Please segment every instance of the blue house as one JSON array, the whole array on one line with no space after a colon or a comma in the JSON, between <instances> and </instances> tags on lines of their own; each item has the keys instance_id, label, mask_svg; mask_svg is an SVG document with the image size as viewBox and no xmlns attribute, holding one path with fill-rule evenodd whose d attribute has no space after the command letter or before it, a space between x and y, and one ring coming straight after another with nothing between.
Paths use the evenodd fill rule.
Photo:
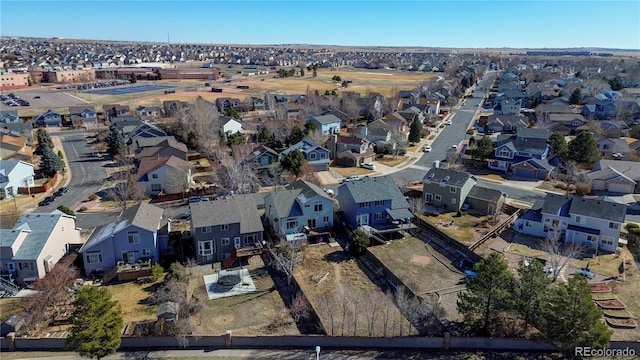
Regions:
<instances>
[{"instance_id":1,"label":"blue house","mask_svg":"<svg viewBox=\"0 0 640 360\"><path fill-rule=\"evenodd\" d=\"M546 179L550 174L554 167L548 163L547 158L550 148L546 141L549 133L547 129L521 129L516 136L501 140L494 144L495 153L491 159L488 159L488 168L517 176L539 179Z\"/></svg>"},{"instance_id":2,"label":"blue house","mask_svg":"<svg viewBox=\"0 0 640 360\"><path fill-rule=\"evenodd\" d=\"M336 116L331 114L324 115L311 117L307 120L307 124L314 123L316 124L317 129L321 131L323 136L328 136L332 134L336 134L340 132L341 119Z\"/></svg>"},{"instance_id":3,"label":"blue house","mask_svg":"<svg viewBox=\"0 0 640 360\"><path fill-rule=\"evenodd\" d=\"M281 156L284 157L290 152L294 150L300 150L303 154L308 163L316 169L316 171L328 171L330 163L330 151L324 147L320 146L309 140L304 139L281 152Z\"/></svg>"},{"instance_id":4,"label":"blue house","mask_svg":"<svg viewBox=\"0 0 640 360\"><path fill-rule=\"evenodd\" d=\"M165 250L168 244L168 233L170 229L170 223L163 221L163 209L143 202L124 211L114 222L95 228L87 241L79 251L83 259L86 275L108 272L120 264L134 264L140 261L150 260L155 263L159 260L160 251ZM163 224L165 228L161 230Z\"/></svg>"},{"instance_id":5,"label":"blue house","mask_svg":"<svg viewBox=\"0 0 640 360\"><path fill-rule=\"evenodd\" d=\"M360 180L343 183L338 189L337 199L341 210L347 223L352 227L367 226L377 231L390 230L394 231L411 224L412 215L409 204L391 176L382 176L380 177L366 177Z\"/></svg>"},{"instance_id":6,"label":"blue house","mask_svg":"<svg viewBox=\"0 0 640 360\"><path fill-rule=\"evenodd\" d=\"M62 119L61 115L57 112L49 109L41 114L35 117L33 123L34 127L60 127L61 125Z\"/></svg>"}]
</instances>

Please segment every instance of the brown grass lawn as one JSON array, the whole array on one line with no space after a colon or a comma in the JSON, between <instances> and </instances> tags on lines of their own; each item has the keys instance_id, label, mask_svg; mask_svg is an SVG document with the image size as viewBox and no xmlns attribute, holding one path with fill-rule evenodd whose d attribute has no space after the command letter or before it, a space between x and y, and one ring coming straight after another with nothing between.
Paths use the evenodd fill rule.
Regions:
<instances>
[{"instance_id":1,"label":"brown grass lawn","mask_svg":"<svg viewBox=\"0 0 640 360\"><path fill-rule=\"evenodd\" d=\"M335 172L339 174L344 177L350 176L353 175L361 176L368 175L374 172L374 171L363 168L357 167L348 167L332 166L329 171Z\"/></svg>"},{"instance_id":2,"label":"brown grass lawn","mask_svg":"<svg viewBox=\"0 0 640 360\"><path fill-rule=\"evenodd\" d=\"M3 321L12 315L17 314L21 312L19 305L19 298L0 298L0 318Z\"/></svg>"},{"instance_id":3,"label":"brown grass lawn","mask_svg":"<svg viewBox=\"0 0 640 360\"><path fill-rule=\"evenodd\" d=\"M155 320L157 307L154 305L146 305L145 300L149 298L157 288L160 282L149 284L138 284L134 282L105 286L111 293L114 300L118 301L121 307L124 324L133 322L149 320Z\"/></svg>"},{"instance_id":4,"label":"brown grass lawn","mask_svg":"<svg viewBox=\"0 0 640 360\"><path fill-rule=\"evenodd\" d=\"M408 156L397 156L394 160L393 155L383 155L385 156L381 159L376 160L385 165L390 167L394 167L402 163L408 159Z\"/></svg>"},{"instance_id":5,"label":"brown grass lawn","mask_svg":"<svg viewBox=\"0 0 640 360\"><path fill-rule=\"evenodd\" d=\"M449 213L440 214L436 216L421 216L422 219L437 227L440 230L457 240L468 243L472 243L490 230L490 228L482 228L480 227L474 228L475 225L485 222L488 218L487 216L476 216L465 213L460 217L456 217L456 212L447 212ZM451 223L452 220L455 223L451 226L445 226L443 225Z\"/></svg>"}]
</instances>

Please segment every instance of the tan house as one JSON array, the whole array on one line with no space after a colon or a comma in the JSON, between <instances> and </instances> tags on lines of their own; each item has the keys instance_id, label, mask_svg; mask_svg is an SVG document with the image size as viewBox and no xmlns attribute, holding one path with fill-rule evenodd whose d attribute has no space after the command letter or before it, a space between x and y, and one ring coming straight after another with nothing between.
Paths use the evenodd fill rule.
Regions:
<instances>
[{"instance_id":1,"label":"tan house","mask_svg":"<svg viewBox=\"0 0 640 360\"><path fill-rule=\"evenodd\" d=\"M27 138L23 136L0 132L0 160L6 160L10 159L19 160L27 162L32 162L33 150L31 146L27 145Z\"/></svg>"},{"instance_id":2,"label":"tan house","mask_svg":"<svg viewBox=\"0 0 640 360\"><path fill-rule=\"evenodd\" d=\"M81 244L80 230L76 228L75 216L71 216L57 210L50 213L32 213L22 215L12 229L0 229L0 266L2 271L11 274L18 284L27 284L45 276L64 255L68 253L70 244Z\"/></svg>"}]
</instances>

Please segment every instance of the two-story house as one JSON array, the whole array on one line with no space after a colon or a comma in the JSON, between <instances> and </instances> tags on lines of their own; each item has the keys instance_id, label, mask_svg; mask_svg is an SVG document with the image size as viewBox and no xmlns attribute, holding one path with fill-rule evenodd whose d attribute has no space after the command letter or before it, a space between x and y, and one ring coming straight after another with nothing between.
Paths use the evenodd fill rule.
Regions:
<instances>
[{"instance_id":1,"label":"two-story house","mask_svg":"<svg viewBox=\"0 0 640 360\"><path fill-rule=\"evenodd\" d=\"M604 200L599 198L592 199L548 193L543 201L538 202L520 218L515 221L514 228L519 232L539 237L558 236L562 241L578 243L590 249L596 249L600 251L613 252L617 251L620 232L624 222L626 211L626 205Z\"/></svg>"},{"instance_id":2,"label":"two-story house","mask_svg":"<svg viewBox=\"0 0 640 360\"><path fill-rule=\"evenodd\" d=\"M158 138L144 138L135 140L139 150L135 155L136 159L149 158L155 157L156 158L161 158L174 156L185 161L188 161L188 150L185 144L179 142L172 136L168 137ZM151 146L147 146L147 142L143 141L149 139L164 139L156 143Z\"/></svg>"},{"instance_id":3,"label":"two-story house","mask_svg":"<svg viewBox=\"0 0 640 360\"><path fill-rule=\"evenodd\" d=\"M330 138L327 144L330 150L331 158L336 160L336 164L347 166L359 166L360 164L372 162L375 157L375 153L373 149L373 144L366 139L352 136L342 136L333 134Z\"/></svg>"},{"instance_id":4,"label":"two-story house","mask_svg":"<svg viewBox=\"0 0 640 360\"><path fill-rule=\"evenodd\" d=\"M279 165L280 158L279 154L267 146L252 144L242 144L232 146L232 155L235 160L244 165L251 166L257 174L264 175L273 174L273 169Z\"/></svg>"},{"instance_id":5,"label":"two-story house","mask_svg":"<svg viewBox=\"0 0 640 360\"><path fill-rule=\"evenodd\" d=\"M632 153L632 149L630 147L628 142L621 138L610 138L596 134L592 136L596 142L598 151L601 157L604 158L610 159L614 158L614 155L620 154L625 157Z\"/></svg>"},{"instance_id":6,"label":"two-story house","mask_svg":"<svg viewBox=\"0 0 640 360\"><path fill-rule=\"evenodd\" d=\"M549 113L544 116L544 122L546 126L550 131L554 132L558 132L566 136L575 134L579 130L583 129L587 121L583 116L579 114L565 113Z\"/></svg>"},{"instance_id":7,"label":"two-story house","mask_svg":"<svg viewBox=\"0 0 640 360\"><path fill-rule=\"evenodd\" d=\"M38 115L34 118L33 127L60 127L62 123L62 118L60 114L56 111L49 109L44 112Z\"/></svg>"},{"instance_id":8,"label":"two-story house","mask_svg":"<svg viewBox=\"0 0 640 360\"><path fill-rule=\"evenodd\" d=\"M157 195L161 193L170 194L184 193L192 183L190 164L186 161L175 156L163 157L152 157L142 157L137 162L136 172L134 176L138 185L148 194L153 195Z\"/></svg>"},{"instance_id":9,"label":"two-story house","mask_svg":"<svg viewBox=\"0 0 640 360\"><path fill-rule=\"evenodd\" d=\"M266 196L264 201L265 207L265 222L270 225L276 235L283 238L287 235L301 234L306 232L310 233L312 231L322 237L322 231L333 227L334 215L334 200L315 184L302 180L298 180L289 186L284 190L273 191Z\"/></svg>"},{"instance_id":10,"label":"two-story house","mask_svg":"<svg viewBox=\"0 0 640 360\"><path fill-rule=\"evenodd\" d=\"M368 226L378 231L398 229L410 224L413 217L409 204L390 175L377 177L366 177L356 181L346 182L338 187L337 199L345 220L351 227Z\"/></svg>"},{"instance_id":11,"label":"two-story house","mask_svg":"<svg viewBox=\"0 0 640 360\"><path fill-rule=\"evenodd\" d=\"M18 134L2 129L0 129L0 160L7 160L11 159L16 160L21 160L29 163L32 161L33 149L30 145L29 147L27 138Z\"/></svg>"},{"instance_id":12,"label":"two-story house","mask_svg":"<svg viewBox=\"0 0 640 360\"><path fill-rule=\"evenodd\" d=\"M496 114L488 116L485 127L485 133L507 132L505 133L515 132L522 128L526 128L530 125L528 119L524 116L519 115L515 116L503 115L494 115Z\"/></svg>"},{"instance_id":13,"label":"two-story house","mask_svg":"<svg viewBox=\"0 0 640 360\"><path fill-rule=\"evenodd\" d=\"M191 230L198 263L221 262L233 256L237 250L246 247L260 247L263 240L263 227L254 197L237 195L232 197L213 201L194 203L190 204L191 218Z\"/></svg>"},{"instance_id":14,"label":"two-story house","mask_svg":"<svg viewBox=\"0 0 640 360\"><path fill-rule=\"evenodd\" d=\"M399 141L405 141L408 139L409 129L409 125L404 119L400 119L388 117L386 118L377 120L372 122L367 125L369 129L382 128L391 131L391 135L392 139L396 139Z\"/></svg>"},{"instance_id":15,"label":"two-story house","mask_svg":"<svg viewBox=\"0 0 640 360\"><path fill-rule=\"evenodd\" d=\"M132 116L133 114L129 106L127 105L122 106L118 104L112 104L108 105L103 105L103 113L106 120L110 120L115 117Z\"/></svg>"},{"instance_id":16,"label":"two-story house","mask_svg":"<svg viewBox=\"0 0 640 360\"><path fill-rule=\"evenodd\" d=\"M423 197L424 203L446 211L457 211L461 209L467 196L477 182L477 178L468 172L462 172L451 169L437 168L433 168L428 171L423 180Z\"/></svg>"},{"instance_id":17,"label":"two-story house","mask_svg":"<svg viewBox=\"0 0 640 360\"><path fill-rule=\"evenodd\" d=\"M120 214L116 220L105 225L96 227L86 242L79 251L83 260L86 275L108 272L119 264L134 264L140 261L147 261L158 262L160 253L168 248L168 234L170 230L170 222L163 218L163 209L147 203L143 202L129 208Z\"/></svg>"},{"instance_id":18,"label":"two-story house","mask_svg":"<svg viewBox=\"0 0 640 360\"><path fill-rule=\"evenodd\" d=\"M241 99L235 98L222 97L216 99L215 103L218 110L221 114L227 114L231 110L241 111L241 108L243 104L240 100Z\"/></svg>"},{"instance_id":19,"label":"two-story house","mask_svg":"<svg viewBox=\"0 0 640 360\"><path fill-rule=\"evenodd\" d=\"M120 133L123 137L127 138L136 128L144 123L139 116L135 115L136 116L121 116L117 118L111 118L110 124L110 128L116 128Z\"/></svg>"},{"instance_id":20,"label":"two-story house","mask_svg":"<svg viewBox=\"0 0 640 360\"><path fill-rule=\"evenodd\" d=\"M332 114L327 114L325 115L315 116L311 117L307 120L306 124L314 123L317 129L321 131L322 135L327 136L334 134L338 134L340 131L341 123L341 119L336 116Z\"/></svg>"},{"instance_id":21,"label":"two-story house","mask_svg":"<svg viewBox=\"0 0 640 360\"><path fill-rule=\"evenodd\" d=\"M546 179L550 174L554 167L548 163L547 159L550 149L545 138L535 136L535 129L520 129L522 130L530 130L526 132L520 132L516 135L506 139L498 141L494 145L495 152L493 157L488 160L488 167L491 169L529 178ZM543 129L539 132L547 134L547 131Z\"/></svg>"},{"instance_id":22,"label":"two-story house","mask_svg":"<svg viewBox=\"0 0 640 360\"><path fill-rule=\"evenodd\" d=\"M6 124L13 123L17 123L21 122L16 110L2 110L4 111L0 111L0 123Z\"/></svg>"},{"instance_id":23,"label":"two-story house","mask_svg":"<svg viewBox=\"0 0 640 360\"><path fill-rule=\"evenodd\" d=\"M50 213L32 213L22 215L11 229L0 229L0 270L6 274L11 274L11 279L16 279L18 284L31 283L36 280L44 277L69 250L69 244L81 244L80 230L76 228L75 217L56 210Z\"/></svg>"},{"instance_id":24,"label":"two-story house","mask_svg":"<svg viewBox=\"0 0 640 360\"><path fill-rule=\"evenodd\" d=\"M176 100L168 100L163 102L163 112L166 117L173 117L189 113L189 105L187 102Z\"/></svg>"},{"instance_id":25,"label":"two-story house","mask_svg":"<svg viewBox=\"0 0 640 360\"><path fill-rule=\"evenodd\" d=\"M304 138L303 140L293 145L281 152L281 157L285 157L290 152L294 150L298 150L302 152L309 165L313 166L318 171L328 171L330 164L330 150L316 144L310 140Z\"/></svg>"},{"instance_id":26,"label":"two-story house","mask_svg":"<svg viewBox=\"0 0 640 360\"><path fill-rule=\"evenodd\" d=\"M612 192L624 194L631 194L639 192L638 184L640 183L640 162L619 160L609 160L601 159L595 163L592 171L587 174L587 178L590 180L593 190Z\"/></svg>"},{"instance_id":27,"label":"two-story house","mask_svg":"<svg viewBox=\"0 0 640 360\"><path fill-rule=\"evenodd\" d=\"M81 127L94 126L98 125L98 116L96 111L94 107L90 106L85 107L81 106L69 106L69 114L71 122L74 127Z\"/></svg>"},{"instance_id":28,"label":"two-story house","mask_svg":"<svg viewBox=\"0 0 640 360\"><path fill-rule=\"evenodd\" d=\"M34 167L32 164L22 161L13 159L11 160L0 160L0 197L5 198L11 198L18 194L18 188L23 187L30 187L34 186Z\"/></svg>"},{"instance_id":29,"label":"two-story house","mask_svg":"<svg viewBox=\"0 0 640 360\"><path fill-rule=\"evenodd\" d=\"M505 98L504 100L500 101L496 105L493 110L495 115L505 115L516 116L520 114L521 100L517 100L509 98Z\"/></svg>"}]
</instances>

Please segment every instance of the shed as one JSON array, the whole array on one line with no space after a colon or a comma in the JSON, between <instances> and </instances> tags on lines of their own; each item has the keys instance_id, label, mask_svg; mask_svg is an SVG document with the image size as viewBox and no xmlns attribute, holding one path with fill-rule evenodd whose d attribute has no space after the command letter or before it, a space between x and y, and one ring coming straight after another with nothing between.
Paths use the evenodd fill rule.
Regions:
<instances>
[{"instance_id":1,"label":"shed","mask_svg":"<svg viewBox=\"0 0 640 360\"><path fill-rule=\"evenodd\" d=\"M0 333L0 337L5 337L10 333L19 331L25 323L25 319L21 316L15 314L12 315L1 324Z\"/></svg>"},{"instance_id":2,"label":"shed","mask_svg":"<svg viewBox=\"0 0 640 360\"><path fill-rule=\"evenodd\" d=\"M156 312L158 320L162 319L166 322L176 321L177 316L179 309L179 305L177 302L168 301L161 303L158 307Z\"/></svg>"}]
</instances>

